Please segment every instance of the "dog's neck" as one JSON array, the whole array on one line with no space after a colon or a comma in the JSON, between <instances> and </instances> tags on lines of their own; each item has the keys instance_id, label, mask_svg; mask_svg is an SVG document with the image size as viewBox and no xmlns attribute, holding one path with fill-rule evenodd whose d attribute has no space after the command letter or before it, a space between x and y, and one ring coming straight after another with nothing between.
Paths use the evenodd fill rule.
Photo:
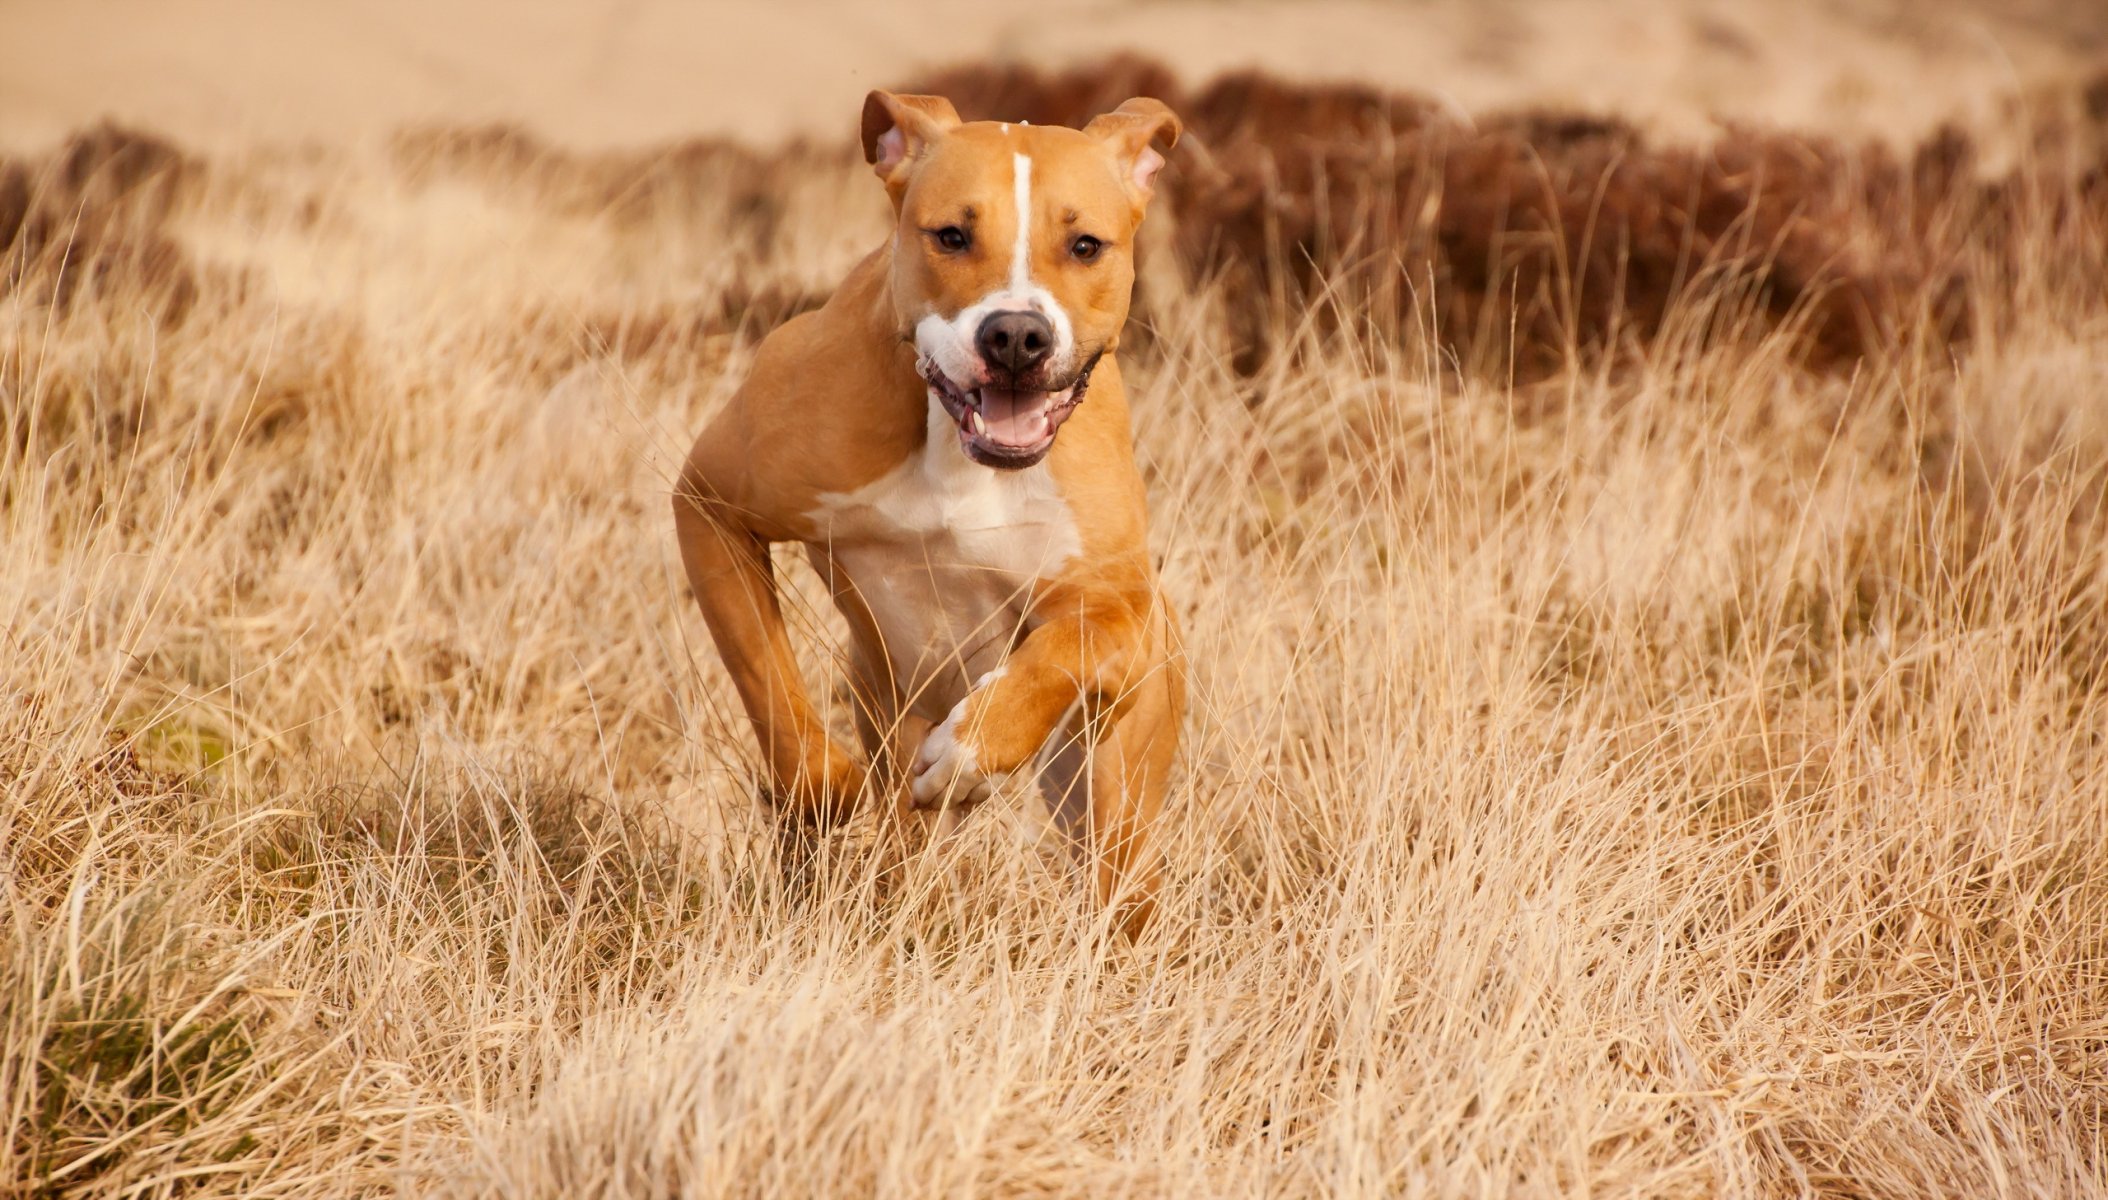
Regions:
<instances>
[{"instance_id":1,"label":"dog's neck","mask_svg":"<svg viewBox=\"0 0 2108 1200\"><path fill-rule=\"evenodd\" d=\"M890 414L887 424L897 423L903 431L912 430L915 441L923 437L929 405L927 385L917 370L917 354L911 326L904 326L892 289L892 238L856 267L838 289L833 304L855 320L858 333L857 373L865 377L864 393L880 403Z\"/></svg>"}]
</instances>

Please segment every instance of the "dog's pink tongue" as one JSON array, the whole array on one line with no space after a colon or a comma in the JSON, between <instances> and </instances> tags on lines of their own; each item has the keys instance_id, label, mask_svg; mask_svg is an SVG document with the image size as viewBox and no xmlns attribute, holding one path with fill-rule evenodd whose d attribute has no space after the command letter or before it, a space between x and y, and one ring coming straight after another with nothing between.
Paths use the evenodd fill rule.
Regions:
<instances>
[{"instance_id":1,"label":"dog's pink tongue","mask_svg":"<svg viewBox=\"0 0 2108 1200\"><path fill-rule=\"evenodd\" d=\"M983 389L980 410L987 439L1007 446L1024 447L1036 445L1044 439L1049 431L1047 414L1049 393L1034 391L1007 391L991 387Z\"/></svg>"}]
</instances>

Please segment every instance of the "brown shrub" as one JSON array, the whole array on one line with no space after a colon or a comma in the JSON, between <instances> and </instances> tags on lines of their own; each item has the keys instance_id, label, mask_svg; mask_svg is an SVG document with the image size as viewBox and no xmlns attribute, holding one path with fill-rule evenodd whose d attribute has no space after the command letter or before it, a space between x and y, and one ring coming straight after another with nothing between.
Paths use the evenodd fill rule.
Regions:
<instances>
[{"instance_id":1,"label":"brown shrub","mask_svg":"<svg viewBox=\"0 0 2108 1200\"><path fill-rule=\"evenodd\" d=\"M1150 94L1176 106L1184 91L1170 71L1159 63L1123 52L1100 63L1047 73L1030 67L964 64L936 72L899 90L947 97L964 121L993 120L1076 126L1134 96Z\"/></svg>"},{"instance_id":2,"label":"brown shrub","mask_svg":"<svg viewBox=\"0 0 2108 1200\"><path fill-rule=\"evenodd\" d=\"M31 193L30 174L22 164L9 161L0 161L0 248L12 248L31 210Z\"/></svg>"},{"instance_id":3,"label":"brown shrub","mask_svg":"<svg viewBox=\"0 0 2108 1200\"><path fill-rule=\"evenodd\" d=\"M799 142L766 153L723 139L693 138L637 150L580 152L554 145L515 125L496 124L466 128L434 127L406 131L394 140L396 167L414 183L453 176L503 188L529 188L534 198L562 212L636 222L667 213L722 212L746 250L760 255L775 244L785 209L786 180L818 159L838 157Z\"/></svg>"},{"instance_id":4,"label":"brown shrub","mask_svg":"<svg viewBox=\"0 0 2108 1200\"><path fill-rule=\"evenodd\" d=\"M1364 84L1333 82L1293 83L1254 69L1226 74L1186 100L1180 112L1206 144L1225 147L1245 143L1285 147L1301 143L1339 141L1354 138L1374 139L1411 133L1444 118L1439 105L1426 97L1386 92Z\"/></svg>"},{"instance_id":5,"label":"brown shrub","mask_svg":"<svg viewBox=\"0 0 2108 1200\"><path fill-rule=\"evenodd\" d=\"M186 185L199 173L200 167L162 139L106 123L77 134L48 158L32 163L0 162L0 297L21 289L37 289L55 308L68 309L84 294L118 295L169 325L181 323L199 296L199 280L191 262L164 232Z\"/></svg>"},{"instance_id":6,"label":"brown shrub","mask_svg":"<svg viewBox=\"0 0 2108 1200\"><path fill-rule=\"evenodd\" d=\"M1576 350L1656 340L1679 307L1714 299L1737 301L1711 321L1712 328L1754 314L1774 326L1804 308L1814 346L1829 357L1857 356L1900 320L1899 305L1924 286L1925 267L1900 253L1860 253L1861 235L1873 233L1847 180L1865 161L1822 143L1738 131L1709 149L1650 150L1636 130L1618 124L1520 117L1471 128L1440 120L1386 140L1321 140L1283 153L1263 143L1233 142L1217 160L1223 177L1178 186L1179 251L1189 269L1231 275L1231 294L1252 297L1260 308L1240 315L1241 342L1252 351L1263 347L1268 331L1323 298L1315 322L1323 329L1345 324L1350 313L1380 334L1432 319L1445 349L1485 366L1545 367Z\"/></svg>"}]
</instances>

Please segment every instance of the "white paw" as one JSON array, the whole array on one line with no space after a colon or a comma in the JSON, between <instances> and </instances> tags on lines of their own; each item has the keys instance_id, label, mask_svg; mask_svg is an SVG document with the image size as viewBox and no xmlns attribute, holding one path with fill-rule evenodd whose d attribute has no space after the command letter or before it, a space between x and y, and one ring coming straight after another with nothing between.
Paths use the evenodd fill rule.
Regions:
<instances>
[{"instance_id":1,"label":"white paw","mask_svg":"<svg viewBox=\"0 0 2108 1200\"><path fill-rule=\"evenodd\" d=\"M942 809L977 805L991 798L996 790L1007 778L1005 774L987 775L980 770L972 747L964 744L958 739L958 730L967 702L961 700L942 723L931 730L918 753L910 792L916 808Z\"/></svg>"}]
</instances>

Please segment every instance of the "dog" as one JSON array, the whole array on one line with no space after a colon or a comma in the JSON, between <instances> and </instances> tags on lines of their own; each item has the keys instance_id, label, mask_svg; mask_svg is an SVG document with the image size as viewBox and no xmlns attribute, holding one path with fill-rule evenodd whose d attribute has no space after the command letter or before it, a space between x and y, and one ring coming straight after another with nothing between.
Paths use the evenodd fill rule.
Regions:
<instances>
[{"instance_id":1,"label":"dog","mask_svg":"<svg viewBox=\"0 0 2108 1200\"><path fill-rule=\"evenodd\" d=\"M822 307L779 326L759 345L749 378L695 441L674 494L678 541L689 583L763 750L769 793L784 818L822 830L845 819L868 789L890 794L903 826L935 812L940 836L1014 777L1034 772L1051 815L1084 856L1098 896L1131 936L1149 921L1164 867L1153 840L1179 741L1186 683L1174 622L1162 602L1146 541L1147 515L1117 351L1133 290L1135 238L1181 120L1159 100L1134 98L1078 129L961 120L947 99L873 91L863 106L861 144L896 214L890 240L861 261ZM850 628L849 683L864 763L838 743L799 679L773 580L771 545L802 544Z\"/></svg>"}]
</instances>

